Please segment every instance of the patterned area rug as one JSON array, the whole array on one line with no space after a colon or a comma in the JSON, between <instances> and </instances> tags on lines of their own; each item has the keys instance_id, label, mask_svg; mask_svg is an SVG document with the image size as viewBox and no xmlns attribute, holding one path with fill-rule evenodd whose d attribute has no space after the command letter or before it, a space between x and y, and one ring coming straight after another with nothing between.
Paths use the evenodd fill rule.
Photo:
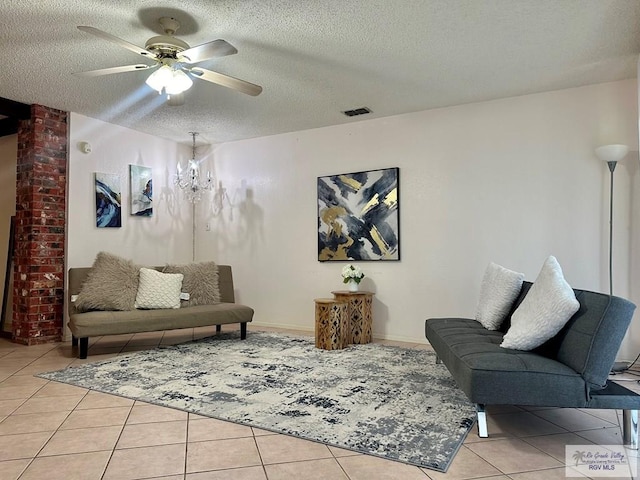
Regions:
<instances>
[{"instance_id":1,"label":"patterned area rug","mask_svg":"<svg viewBox=\"0 0 640 480\"><path fill-rule=\"evenodd\" d=\"M320 442L330 445L445 472L475 420L475 408L457 387L444 365L435 365L435 355L429 351L371 344L350 346L344 350L328 351L315 349L313 338L252 331L243 342L237 333L227 333L193 342L123 355L111 359L38 375L45 378L91 389Z\"/></svg>"}]
</instances>

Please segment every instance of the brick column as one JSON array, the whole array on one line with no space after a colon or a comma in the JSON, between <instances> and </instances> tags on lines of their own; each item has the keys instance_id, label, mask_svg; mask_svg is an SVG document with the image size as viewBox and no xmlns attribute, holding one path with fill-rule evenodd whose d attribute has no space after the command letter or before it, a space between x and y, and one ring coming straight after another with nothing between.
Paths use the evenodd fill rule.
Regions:
<instances>
[{"instance_id":1,"label":"brick column","mask_svg":"<svg viewBox=\"0 0 640 480\"><path fill-rule=\"evenodd\" d=\"M30 120L21 120L19 125L18 142L13 302L12 339L17 343L31 345L62 340L63 327L65 236L66 202L67 134L67 112L32 104Z\"/></svg>"}]
</instances>

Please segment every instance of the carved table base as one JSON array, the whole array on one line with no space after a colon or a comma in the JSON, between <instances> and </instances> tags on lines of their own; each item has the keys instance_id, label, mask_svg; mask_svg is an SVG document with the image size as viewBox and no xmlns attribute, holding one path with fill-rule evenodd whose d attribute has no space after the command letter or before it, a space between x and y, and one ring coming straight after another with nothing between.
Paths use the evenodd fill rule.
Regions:
<instances>
[{"instance_id":1,"label":"carved table base","mask_svg":"<svg viewBox=\"0 0 640 480\"><path fill-rule=\"evenodd\" d=\"M347 303L348 307L347 318L348 316L347 336L349 344L364 344L372 342L372 305L373 293L362 291L357 292L343 291L333 291L332 293L336 301Z\"/></svg>"},{"instance_id":2,"label":"carved table base","mask_svg":"<svg viewBox=\"0 0 640 480\"><path fill-rule=\"evenodd\" d=\"M315 347L328 350L344 349L348 343L348 333L347 329L348 325L348 307L347 303L332 299L321 298L315 300Z\"/></svg>"}]
</instances>

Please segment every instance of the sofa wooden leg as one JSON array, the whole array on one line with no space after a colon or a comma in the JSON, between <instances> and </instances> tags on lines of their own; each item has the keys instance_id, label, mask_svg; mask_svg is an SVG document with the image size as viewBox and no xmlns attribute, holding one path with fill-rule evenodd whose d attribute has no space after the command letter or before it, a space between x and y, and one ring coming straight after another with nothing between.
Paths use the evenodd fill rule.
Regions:
<instances>
[{"instance_id":1,"label":"sofa wooden leg","mask_svg":"<svg viewBox=\"0 0 640 480\"><path fill-rule=\"evenodd\" d=\"M88 337L83 337L79 339L80 347L79 358L82 359L86 359L88 354Z\"/></svg>"},{"instance_id":2,"label":"sofa wooden leg","mask_svg":"<svg viewBox=\"0 0 640 480\"><path fill-rule=\"evenodd\" d=\"M442 364L442 361L440 357L436 354L436 358L435 363L438 364Z\"/></svg>"},{"instance_id":3,"label":"sofa wooden leg","mask_svg":"<svg viewBox=\"0 0 640 480\"><path fill-rule=\"evenodd\" d=\"M247 331L247 322L242 322L240 325L241 334L241 338L242 340L246 339Z\"/></svg>"},{"instance_id":4,"label":"sofa wooden leg","mask_svg":"<svg viewBox=\"0 0 640 480\"><path fill-rule=\"evenodd\" d=\"M488 436L487 420L486 419L485 404L476 404L478 433L478 436L482 438L487 438Z\"/></svg>"},{"instance_id":5,"label":"sofa wooden leg","mask_svg":"<svg viewBox=\"0 0 640 480\"><path fill-rule=\"evenodd\" d=\"M78 345L78 338L72 335L72 347L77 347Z\"/></svg>"},{"instance_id":6,"label":"sofa wooden leg","mask_svg":"<svg viewBox=\"0 0 640 480\"><path fill-rule=\"evenodd\" d=\"M216 325L216 333L220 333L221 332L222 326L220 325Z\"/></svg>"},{"instance_id":7,"label":"sofa wooden leg","mask_svg":"<svg viewBox=\"0 0 640 480\"><path fill-rule=\"evenodd\" d=\"M638 450L638 410L623 410L623 445L631 449Z\"/></svg>"}]
</instances>

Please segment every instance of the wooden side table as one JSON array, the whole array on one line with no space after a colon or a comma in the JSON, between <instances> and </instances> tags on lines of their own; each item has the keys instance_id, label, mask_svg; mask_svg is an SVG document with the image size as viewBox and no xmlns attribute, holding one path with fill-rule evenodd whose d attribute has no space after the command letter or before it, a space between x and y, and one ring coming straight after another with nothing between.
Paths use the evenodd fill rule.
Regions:
<instances>
[{"instance_id":1,"label":"wooden side table","mask_svg":"<svg viewBox=\"0 0 640 480\"><path fill-rule=\"evenodd\" d=\"M348 306L348 331L347 335L349 344L365 344L372 342L372 303L374 292L360 291L356 292L348 291L333 291L334 299L340 302L346 302Z\"/></svg>"},{"instance_id":2,"label":"wooden side table","mask_svg":"<svg viewBox=\"0 0 640 480\"><path fill-rule=\"evenodd\" d=\"M322 349L329 350L344 349L348 344L348 304L335 299L323 298L314 299L315 303L315 347Z\"/></svg>"}]
</instances>

